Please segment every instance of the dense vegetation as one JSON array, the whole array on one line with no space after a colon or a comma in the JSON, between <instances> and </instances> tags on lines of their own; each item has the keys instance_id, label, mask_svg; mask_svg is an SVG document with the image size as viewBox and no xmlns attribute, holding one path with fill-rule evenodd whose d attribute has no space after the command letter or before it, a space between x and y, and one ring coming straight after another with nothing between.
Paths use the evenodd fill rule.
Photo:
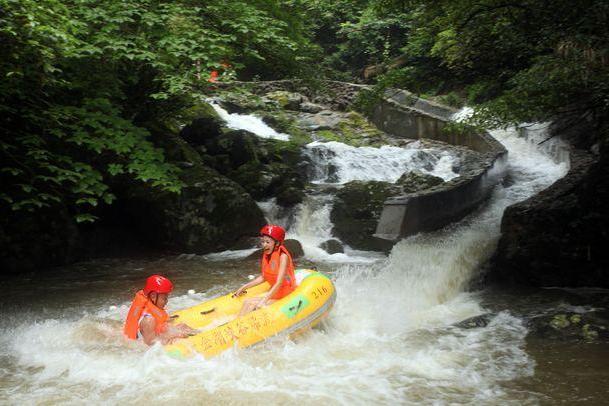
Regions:
<instances>
[{"instance_id":1,"label":"dense vegetation","mask_svg":"<svg viewBox=\"0 0 609 406\"><path fill-rule=\"evenodd\" d=\"M90 209L102 200L110 204L114 197L107 184L109 178L126 174L158 188L178 191L177 168L164 162L163 152L150 143L149 123L186 105L195 87L205 83L212 69L237 70L245 68L251 72L270 72L273 77L297 73L300 58L305 57L310 47L298 29L291 28L283 18L290 15L277 3L262 1L161 2L147 1L31 1L1 0L0 28L0 119L4 135L0 147L2 158L1 180L3 187L0 200L13 211L33 211L54 205L67 205L79 221L94 220Z\"/></svg>"},{"instance_id":2,"label":"dense vegetation","mask_svg":"<svg viewBox=\"0 0 609 406\"><path fill-rule=\"evenodd\" d=\"M123 178L140 181L156 189L180 193L179 168L168 162L154 134L159 122L192 103L193 97L208 85L209 72L217 70L224 79L326 78L377 83L377 92L390 85L432 96L440 95L445 102L478 104L475 119L484 126L545 119L567 114L586 117L597 126L605 129L609 106L609 3L601 0L517 0L442 0L433 2L418 0L245 0L225 1L75 0L0 0L0 124L3 134L0 144L0 210L3 228L25 216L46 215L59 207L79 222L95 221L97 206L114 202L113 180ZM604 137L595 135L591 143Z\"/></svg>"}]
</instances>

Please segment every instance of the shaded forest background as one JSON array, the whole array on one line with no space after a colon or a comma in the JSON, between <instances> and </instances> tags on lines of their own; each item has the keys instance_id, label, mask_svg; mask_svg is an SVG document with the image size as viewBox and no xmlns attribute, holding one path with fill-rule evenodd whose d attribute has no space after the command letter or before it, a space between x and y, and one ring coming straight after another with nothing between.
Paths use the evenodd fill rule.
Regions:
<instances>
[{"instance_id":1,"label":"shaded forest background","mask_svg":"<svg viewBox=\"0 0 609 406\"><path fill-rule=\"evenodd\" d=\"M116 198L115 186L128 179L164 193L181 193L180 168L167 160L162 141L164 123L196 102L198 95L213 85L207 81L211 71L221 72L220 80L268 80L294 78L317 84L323 79L370 83L375 89L362 97L359 107L364 108L387 87L399 87L456 106L476 106L471 124L490 127L560 118L567 123L586 123L586 131L577 131L572 141L576 146L597 151L603 163L607 153L607 120L609 113L609 3L601 0L510 1L498 0L415 1L383 0L288 0L178 1L94 0L60 1L0 0L0 185L0 246L27 256L27 244L15 243L15 230L33 223L32 234L64 215L82 226L95 223Z\"/></svg>"}]
</instances>

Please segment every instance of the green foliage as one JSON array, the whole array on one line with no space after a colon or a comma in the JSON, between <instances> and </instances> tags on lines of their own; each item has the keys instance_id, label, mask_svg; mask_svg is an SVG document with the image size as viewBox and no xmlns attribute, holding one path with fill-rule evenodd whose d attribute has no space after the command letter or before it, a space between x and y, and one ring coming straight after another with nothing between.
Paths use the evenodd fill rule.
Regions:
<instances>
[{"instance_id":1,"label":"green foliage","mask_svg":"<svg viewBox=\"0 0 609 406\"><path fill-rule=\"evenodd\" d=\"M377 12L377 1L338 1L316 0L307 3L307 18L315 39L324 50L325 56L320 67L325 74L340 80L351 80L354 75L359 76L363 68L367 65L390 61L394 57L400 54L400 48L410 28L410 19L407 13L392 13L386 14Z\"/></svg>"},{"instance_id":2,"label":"green foliage","mask_svg":"<svg viewBox=\"0 0 609 406\"><path fill-rule=\"evenodd\" d=\"M443 0L435 2L415 1L385 1L386 12L402 12L405 6L411 10L413 27L403 49L409 57L410 77L403 77L393 81L395 86L402 85L412 91L430 93L447 93L455 89L465 89L469 103L480 105L472 121L479 125L500 126L524 121L547 120L562 114L589 112L598 120L603 121L609 116L609 85L609 43L605 40L609 34L609 3L600 0L539 2L534 0L522 0L516 3L499 0L467 0L453 1Z\"/></svg>"},{"instance_id":3,"label":"green foliage","mask_svg":"<svg viewBox=\"0 0 609 406\"><path fill-rule=\"evenodd\" d=\"M190 96L201 86L205 87L211 70L222 70L224 79L245 68L275 76L297 74L314 47L307 40L298 20L289 10L296 3L282 0L199 1L153 2L146 0L73 0L65 2L54 0L0 0L0 125L6 135L0 141L0 180L3 185L0 202L2 212L35 212L45 207L66 206L79 222L95 220L95 208L101 203L110 204L115 198L110 186L113 178L131 178L164 191L179 192L181 188L177 167L165 161L163 151L157 148L148 128L156 128L154 122L170 116L190 103Z\"/></svg>"}]
</instances>

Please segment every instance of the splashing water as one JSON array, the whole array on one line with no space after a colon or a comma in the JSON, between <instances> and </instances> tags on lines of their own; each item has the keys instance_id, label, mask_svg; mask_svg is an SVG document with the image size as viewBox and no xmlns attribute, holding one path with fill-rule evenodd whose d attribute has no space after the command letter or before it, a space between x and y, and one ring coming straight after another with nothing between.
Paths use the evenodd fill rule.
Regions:
<instances>
[{"instance_id":1,"label":"splashing water","mask_svg":"<svg viewBox=\"0 0 609 406\"><path fill-rule=\"evenodd\" d=\"M330 142L314 142L307 145L307 153L314 164L313 183L338 183L342 184L354 180L370 180L395 182L406 172L416 169L428 174L440 177L446 181L459 176L453 169L458 163L458 158L451 156L449 152L422 148L417 141L404 148L390 146L374 147L355 147L332 141Z\"/></svg>"},{"instance_id":2,"label":"splashing water","mask_svg":"<svg viewBox=\"0 0 609 406\"><path fill-rule=\"evenodd\" d=\"M265 123L261 118L248 114L229 113L223 108L215 102L210 102L211 105L221 118L225 121L227 126L232 129L248 131L260 137L280 140L285 141L289 140L289 135L284 133L279 133Z\"/></svg>"},{"instance_id":3,"label":"splashing water","mask_svg":"<svg viewBox=\"0 0 609 406\"><path fill-rule=\"evenodd\" d=\"M508 171L514 182L508 187L497 186L489 203L457 224L436 232L413 236L398 243L387 258L371 263L342 264L329 267L339 295L334 310L322 328L295 342L279 337L247 350L227 352L209 361L198 358L182 361L169 358L158 345L147 349L138 343L126 343L120 335L120 322L126 313L128 293L147 271L166 270L181 288L170 301L170 310L189 306L242 284L255 264L232 262L212 264L204 259L187 260L167 259L138 266L137 272L120 263L95 275L117 285L110 291L90 289L94 282L81 286L62 285L62 294L45 297L44 302L25 311L22 306L4 307L0 337L2 364L0 371L0 404L64 403L233 403L272 404L329 402L335 404L370 404L527 403L539 401L536 394L511 387L504 382L532 375L534 364L524 350L526 330L521 321L507 312L497 314L486 328L466 330L451 326L456 322L483 312L477 294L465 292L469 282L496 247L502 213L507 206L537 193L565 174L568 164L554 161L528 141L507 131L493 133L509 150ZM303 239L328 238L327 216L329 201L318 195L308 208L295 213L291 231ZM40 295L27 289L23 287L24 303L34 302ZM179 293L193 287L201 293ZM118 301L122 304L113 308L107 305Z\"/></svg>"}]
</instances>

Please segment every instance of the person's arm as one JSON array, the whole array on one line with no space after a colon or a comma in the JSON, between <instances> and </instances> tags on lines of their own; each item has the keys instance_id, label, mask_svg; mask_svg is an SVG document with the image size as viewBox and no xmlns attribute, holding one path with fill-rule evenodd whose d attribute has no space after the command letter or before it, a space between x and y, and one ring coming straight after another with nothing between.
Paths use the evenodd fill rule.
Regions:
<instances>
[{"instance_id":1,"label":"person's arm","mask_svg":"<svg viewBox=\"0 0 609 406\"><path fill-rule=\"evenodd\" d=\"M173 326L169 325L164 333L158 335L155 331L156 325L156 320L152 317L144 317L140 323L140 330L144 342L149 346L158 341L164 345L169 343L178 338L184 338L196 331L184 324L181 324L177 326Z\"/></svg>"},{"instance_id":2,"label":"person's arm","mask_svg":"<svg viewBox=\"0 0 609 406\"><path fill-rule=\"evenodd\" d=\"M265 306L268 301L278 290L282 284L285 277L287 271L288 257L285 253L281 253L280 258L279 269L277 279L275 283L268 292L259 303L257 307L259 308Z\"/></svg>"},{"instance_id":3,"label":"person's arm","mask_svg":"<svg viewBox=\"0 0 609 406\"><path fill-rule=\"evenodd\" d=\"M233 297L239 296L246 290L250 288L258 285L264 282L265 281L263 276L259 275L258 277L247 283L241 287L234 293Z\"/></svg>"},{"instance_id":4,"label":"person's arm","mask_svg":"<svg viewBox=\"0 0 609 406\"><path fill-rule=\"evenodd\" d=\"M152 317L145 317L140 321L139 328L143 338L143 342L150 346L156 342L159 338L155 332L156 324L156 320Z\"/></svg>"}]
</instances>

